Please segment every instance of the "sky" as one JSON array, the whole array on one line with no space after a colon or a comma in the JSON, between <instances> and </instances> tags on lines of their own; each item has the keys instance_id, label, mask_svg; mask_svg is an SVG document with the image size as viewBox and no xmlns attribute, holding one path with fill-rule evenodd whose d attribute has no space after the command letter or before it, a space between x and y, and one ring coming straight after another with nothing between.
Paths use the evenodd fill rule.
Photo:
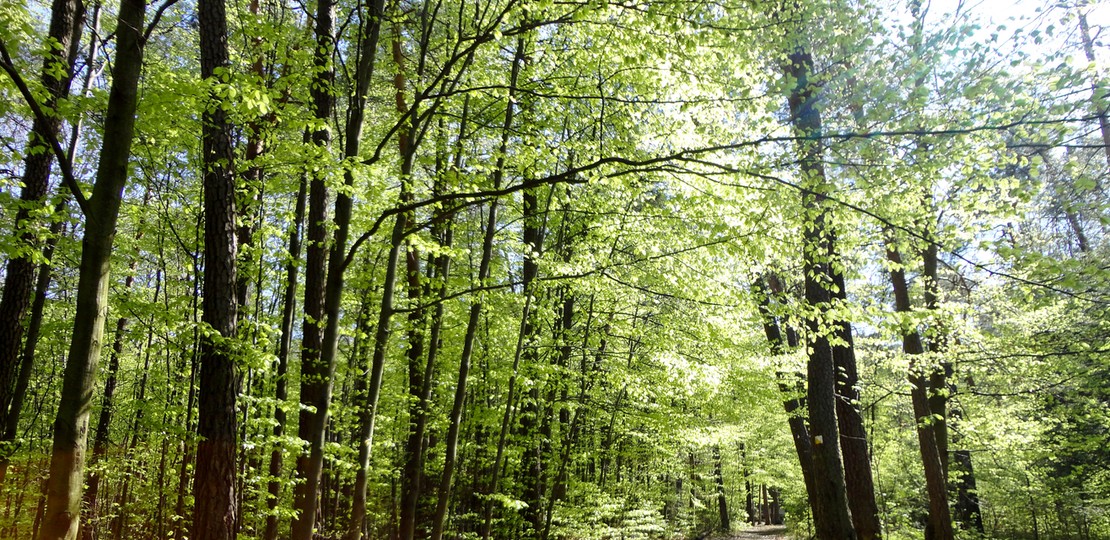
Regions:
<instances>
[{"instance_id":1,"label":"sky","mask_svg":"<svg viewBox=\"0 0 1110 540\"><path fill-rule=\"evenodd\" d=\"M1061 4L1075 5L1081 2L1074 0L923 0L930 8L934 21L942 14L952 14L959 9L975 18L982 27L982 33L987 35L1004 27L999 33L1010 36L1015 29L1024 28L1026 34L1033 29L1047 30L1050 25L1055 26L1055 37L1046 37L1040 46L1044 51L1027 50L1035 56L1037 52L1050 52L1064 45L1064 40L1077 51L1081 53L1078 26L1074 14L1065 20L1068 11ZM1105 45L1110 42L1110 2L1103 0L1093 0L1084 7L1093 37L1096 41L1096 55L1100 58L1110 58L1110 53Z\"/></svg>"}]
</instances>

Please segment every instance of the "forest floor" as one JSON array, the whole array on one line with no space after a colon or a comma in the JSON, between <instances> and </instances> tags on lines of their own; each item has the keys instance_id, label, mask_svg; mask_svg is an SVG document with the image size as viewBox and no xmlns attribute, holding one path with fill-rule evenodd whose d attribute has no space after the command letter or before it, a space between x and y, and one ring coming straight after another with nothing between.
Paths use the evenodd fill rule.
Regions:
<instances>
[{"instance_id":1,"label":"forest floor","mask_svg":"<svg viewBox=\"0 0 1110 540\"><path fill-rule=\"evenodd\" d=\"M732 533L726 536L715 537L715 540L787 540L789 537L785 526L756 526Z\"/></svg>"}]
</instances>

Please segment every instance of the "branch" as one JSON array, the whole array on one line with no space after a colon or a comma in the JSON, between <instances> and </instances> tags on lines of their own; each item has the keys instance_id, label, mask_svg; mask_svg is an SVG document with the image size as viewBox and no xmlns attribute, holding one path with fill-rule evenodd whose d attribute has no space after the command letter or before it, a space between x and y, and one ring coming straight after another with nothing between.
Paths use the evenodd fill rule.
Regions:
<instances>
[{"instance_id":1,"label":"branch","mask_svg":"<svg viewBox=\"0 0 1110 540\"><path fill-rule=\"evenodd\" d=\"M72 168L72 163L67 158L67 154L57 139L57 135L52 129L48 129L37 135L44 135L51 150L57 159L61 170L63 183L72 193L76 202L83 213L87 216L89 212L88 200L77 183ZM35 119L43 124L50 125L52 119L43 110L26 83L15 67L4 42L0 38L0 69L7 73L31 109Z\"/></svg>"},{"instance_id":2,"label":"branch","mask_svg":"<svg viewBox=\"0 0 1110 540\"><path fill-rule=\"evenodd\" d=\"M140 43L145 44L149 39L153 31L159 22L166 10L174 5L179 0L164 0L162 4L158 8L152 18L143 35Z\"/></svg>"},{"instance_id":3,"label":"branch","mask_svg":"<svg viewBox=\"0 0 1110 540\"><path fill-rule=\"evenodd\" d=\"M1045 289L1066 296L1096 304L1110 304L1107 300L1092 298L1045 283L1025 278L1006 272L989 268L984 264L973 261L965 256L946 248L938 242L919 232L908 227L894 223L890 220L860 206L837 198L827 193L819 193L827 200L871 218L886 226L902 231L910 236L935 246L949 255L991 276L997 276L1028 285ZM775 182L794 189L803 194L818 195L818 193L777 176L750 170L743 170L705 160L688 158L683 161L716 168L728 172L746 175Z\"/></svg>"},{"instance_id":4,"label":"branch","mask_svg":"<svg viewBox=\"0 0 1110 540\"><path fill-rule=\"evenodd\" d=\"M752 171L745 171L699 158L698 156L774 143L787 143L805 140L833 140L870 139L884 137L939 135L954 136L993 131L1003 131L1026 125L1046 125L1084 122L1098 119L1097 115L1082 117L1069 117L1050 119L1022 119L1000 124L991 124L935 130L897 130L866 132L842 132L811 136L768 136L745 141L681 150L639 160L616 156L606 156L584 165L556 174L524 181L518 184L497 190L451 193L396 206L382 213L368 230L353 243L343 263L344 269L350 264L361 245L378 231L388 218L442 202L465 199L482 200L511 194L531 188L562 183L579 184L588 182L581 173L593 171L607 165L622 165L627 168L606 174L605 179L636 173L667 169L674 162L698 163L732 173L743 174L774 181L803 192L808 191L800 186L781 178ZM991 269L955 253L950 254L993 275L1041 287L1073 297L1082 298L1074 293ZM904 227L893 224L884 218L853 204L829 196L830 200L930 242L927 238ZM1084 299L1096 303L1108 303L1104 301Z\"/></svg>"}]
</instances>

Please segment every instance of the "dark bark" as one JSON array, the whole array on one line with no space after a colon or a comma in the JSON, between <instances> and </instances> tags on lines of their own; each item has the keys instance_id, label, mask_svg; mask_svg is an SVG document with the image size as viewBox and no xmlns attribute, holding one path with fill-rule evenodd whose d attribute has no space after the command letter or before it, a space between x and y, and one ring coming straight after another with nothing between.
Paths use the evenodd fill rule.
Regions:
<instances>
[{"instance_id":1,"label":"dark bark","mask_svg":"<svg viewBox=\"0 0 1110 540\"><path fill-rule=\"evenodd\" d=\"M289 238L288 242L289 258L286 263L286 276L283 297L281 334L276 362L275 385L275 399L277 403L274 412L273 438L279 439L284 435L286 419L284 403L287 398L288 374L288 359L291 348L296 306L297 282L301 249L301 234L303 226L307 195L307 176L302 176L297 195L294 219L289 228ZM278 532L278 518L275 512L281 496L281 473L283 458L283 448L279 443L271 451L268 471L269 477L267 488L267 506L270 513L267 517L264 538L268 540L276 540Z\"/></svg>"},{"instance_id":2,"label":"dark bark","mask_svg":"<svg viewBox=\"0 0 1110 540\"><path fill-rule=\"evenodd\" d=\"M788 417L788 422L806 488L807 495L812 499L815 495L813 472L813 451L808 427L804 416L805 408L805 378L800 374L778 373L779 388L783 396L783 405ZM769 288L765 286L763 277L753 280L752 289L763 324L764 331L773 355L781 355L796 347L796 336L791 332L789 337L794 339L784 340L780 325L771 310Z\"/></svg>"},{"instance_id":3,"label":"dark bark","mask_svg":"<svg viewBox=\"0 0 1110 540\"><path fill-rule=\"evenodd\" d=\"M299 482L294 489L294 509L296 513L292 521L291 539L296 540L312 540L320 499L324 438L333 387L334 359L325 358L325 315L327 288L327 205L328 193L324 167L318 167L312 172L309 187L305 274L304 319L302 324L300 402L298 437L308 443L307 452L297 456L296 473ZM314 75L311 87L313 116L320 122L330 122L335 102L334 93L335 69L333 64L335 0L320 0L315 15L315 36ZM324 126L313 132L312 142L326 157L331 140L330 131Z\"/></svg>"},{"instance_id":4,"label":"dark bark","mask_svg":"<svg viewBox=\"0 0 1110 540\"><path fill-rule=\"evenodd\" d=\"M62 119L54 116L34 118L26 152L19 204L15 217L13 234L25 251L18 252L8 260L4 275L3 291L0 295L0 425L5 425L13 399L23 339L24 319L35 282L35 264L32 253L41 249L33 217L45 203L54 153L46 149L48 140L59 140ZM79 0L53 0L48 38L58 43L58 47L52 47L44 60L40 81L48 94L41 105L51 110L69 94L73 65L78 51L84 16L84 6Z\"/></svg>"},{"instance_id":5,"label":"dark bark","mask_svg":"<svg viewBox=\"0 0 1110 540\"><path fill-rule=\"evenodd\" d=\"M952 442L957 448L952 454L952 465L955 472L954 491L953 517L961 529L976 531L981 535L985 533L981 510L978 495L977 486L971 451L965 448L961 448L961 440L954 436ZM959 422L962 417L961 408L953 407L950 416L953 422ZM955 384L950 384L949 388L954 396L958 388Z\"/></svg>"},{"instance_id":6,"label":"dark bark","mask_svg":"<svg viewBox=\"0 0 1110 540\"><path fill-rule=\"evenodd\" d=\"M399 534L401 540L412 540L414 534L417 504L421 487L423 437L426 417L423 411L428 401L424 391L424 358L426 314L422 305L424 300L418 247L410 242L406 248L405 266L407 295L410 305L417 306L409 311L406 330L407 340L406 358L408 379L409 409L409 433L403 449L404 463L402 468Z\"/></svg>"},{"instance_id":7,"label":"dark bark","mask_svg":"<svg viewBox=\"0 0 1110 540\"><path fill-rule=\"evenodd\" d=\"M948 380L952 372L951 363L943 359L929 370L928 381L928 400L930 412L934 419L931 425L939 454L944 478L948 478L950 455L949 449L948 416L948 402L950 390ZM923 263L924 293L923 297L925 309L935 313L938 308L939 293L938 266L938 249L931 230L926 232L927 245L921 252ZM922 341L927 350L936 353L943 352L945 341L944 330L937 319L932 319L931 339Z\"/></svg>"},{"instance_id":8,"label":"dark bark","mask_svg":"<svg viewBox=\"0 0 1110 540\"><path fill-rule=\"evenodd\" d=\"M929 502L929 520L925 533L927 539L950 540L954 537L948 505L946 477L943 468L935 433L931 426L932 418L927 392L927 381L916 359L925 353L919 332L914 328L905 328L901 329L903 340L903 351L911 357L909 378L916 428L923 465ZM891 238L887 247L887 258L891 264L890 277L895 300L895 311L899 313L910 313L912 308L902 260Z\"/></svg>"},{"instance_id":9,"label":"dark bark","mask_svg":"<svg viewBox=\"0 0 1110 540\"><path fill-rule=\"evenodd\" d=\"M809 349L807 398L814 460L814 496L810 500L817 537L823 540L853 540L857 538L848 504L837 419L836 374L835 359L823 318L811 316L807 320ZM831 307L832 297L830 290L834 285L827 255L833 252L832 237L828 229L827 184L822 163L821 120L816 104L815 85L808 81L813 59L803 47L799 46L789 54L785 71L795 82L788 99L794 131L803 137L798 141L798 152L804 190L803 201L806 213L803 235L803 250L806 303L826 314Z\"/></svg>"},{"instance_id":10,"label":"dark bark","mask_svg":"<svg viewBox=\"0 0 1110 540\"><path fill-rule=\"evenodd\" d=\"M472 353L483 303L475 301L470 306L460 359L452 407L449 416L448 430L444 444L444 463L438 486L435 510L432 518L430 539L435 540L442 540L452 486L452 479L455 467L462 414L466 399L466 391ZM493 236L496 230L496 213L497 199L490 202L490 211L483 237L482 251L477 279L480 284L486 279L492 255ZM457 174L461 172L462 144L469 118L469 97L464 102L456 144L456 150L452 171Z\"/></svg>"},{"instance_id":11,"label":"dark bark","mask_svg":"<svg viewBox=\"0 0 1110 540\"><path fill-rule=\"evenodd\" d=\"M409 389L410 395L409 432L404 451L405 460L402 476L402 498L400 530L402 540L413 538L419 522L426 523L435 516L424 516L424 521L418 518L418 506L425 482L424 464L427 447L427 422L432 393L432 382L439 350L450 264L450 257L444 252L428 259L428 282L422 286L415 278L414 251L410 247L409 258L409 293L411 302L424 302L420 297L429 297L434 291L437 297L427 340L427 353L424 365L420 364L417 329L424 319L424 309L413 310L410 314L410 347L407 353L409 361ZM441 208L435 211L432 218L432 236L443 248L449 248L453 241L451 228L453 215ZM433 188L433 196L440 196L446 192L445 178L446 172L445 142L437 143L436 158L436 175Z\"/></svg>"},{"instance_id":12,"label":"dark bark","mask_svg":"<svg viewBox=\"0 0 1110 540\"><path fill-rule=\"evenodd\" d=\"M881 537L881 527L875 495L866 433L860 408L859 380L855 357L853 334L850 322L845 320L835 321L838 343L833 348L837 377L837 417L844 463L846 485L853 523L860 540L873 540ZM835 252L833 236L830 232L829 269L832 275L834 286L832 295L836 302L845 303L847 299L845 279Z\"/></svg>"},{"instance_id":13,"label":"dark bark","mask_svg":"<svg viewBox=\"0 0 1110 540\"><path fill-rule=\"evenodd\" d=\"M82 247L73 335L69 351L54 431L46 506L40 539L74 539L77 534L84 471L88 424L106 313L111 255L122 194L128 175L127 168L134 128L138 85L143 59L142 38L145 16L145 2L141 0L124 0L120 6L115 59L98 168L92 196L89 201Z\"/></svg>"},{"instance_id":14,"label":"dark bark","mask_svg":"<svg viewBox=\"0 0 1110 540\"><path fill-rule=\"evenodd\" d=\"M232 164L233 156L231 126L224 109L215 94L215 106L207 107L202 117L204 216L204 285L202 305L202 324L206 327L200 342L200 361L198 431L199 438L196 454L195 501L192 537L199 540L235 540L239 501L236 496L237 419L236 415L239 384L233 354L238 319L237 278L236 174ZM224 0L200 0L198 4L202 78L213 79L217 69L228 67L227 25Z\"/></svg>"},{"instance_id":15,"label":"dark bark","mask_svg":"<svg viewBox=\"0 0 1110 540\"><path fill-rule=\"evenodd\" d=\"M963 529L977 531L980 535L985 533L979 501L974 470L970 451L965 449L958 449L953 454L953 459L957 476L956 483L956 499L954 507L954 516L956 520Z\"/></svg>"},{"instance_id":16,"label":"dark bark","mask_svg":"<svg viewBox=\"0 0 1110 540\"><path fill-rule=\"evenodd\" d=\"M501 465L513 406L516 395L517 378L524 347L531 331L529 323L533 298L532 279L535 275L535 267L530 256L526 256L523 272L523 291L525 301L509 384L505 408L502 417L497 449L487 493L492 494L497 490L501 472ZM515 111L515 102L516 86L524 56L524 39L523 35L518 38L512 66L510 71L509 94L502 126L500 146L493 175L494 190L499 189L503 180L506 154ZM491 501L485 505L481 536L485 539L489 538L493 507ZM491 236L490 228L494 227L495 206L491 201L490 220L487 224L487 239ZM526 244L534 236L529 230L527 211L524 237ZM472 304L471 317L476 318L475 308Z\"/></svg>"},{"instance_id":17,"label":"dark bark","mask_svg":"<svg viewBox=\"0 0 1110 540\"><path fill-rule=\"evenodd\" d=\"M597 349L592 366L588 367L584 345L581 366L581 375L582 379L578 396L579 407L575 408L573 416L563 441L558 470L547 501L544 528L540 536L541 540L549 539L554 512L555 501L565 498L567 488L566 483L568 475L567 469L571 464L571 452L578 439L581 427L585 422L589 393L595 379L591 378L590 374L599 372L607 346L607 340L603 333ZM567 352L568 360L570 352L567 332L571 326L564 317L564 323L562 339L568 344ZM590 335L588 326L583 337L584 344L588 341ZM563 317L573 316L564 311Z\"/></svg>"},{"instance_id":18,"label":"dark bark","mask_svg":"<svg viewBox=\"0 0 1110 540\"><path fill-rule=\"evenodd\" d=\"M35 290L18 372L7 416L0 428L0 447L7 447L7 451L0 452L0 487L4 483L12 454L16 450L12 447L17 439L20 417L29 387L38 342L42 326L45 304L52 274L52 262L55 248L65 222L63 218L68 199L64 199L55 206L54 213L55 217L50 228L50 234L42 253L45 262L40 264L36 280Z\"/></svg>"},{"instance_id":19,"label":"dark bark","mask_svg":"<svg viewBox=\"0 0 1110 540\"><path fill-rule=\"evenodd\" d=\"M716 485L716 493L720 523L719 530L727 533L731 528L730 519L724 485L724 478L722 468L722 460L719 446L714 446L713 450L714 464L714 470Z\"/></svg>"},{"instance_id":20,"label":"dark bark","mask_svg":"<svg viewBox=\"0 0 1110 540\"><path fill-rule=\"evenodd\" d=\"M184 427L187 434L191 433L197 392L196 385L200 344L199 326L200 320L199 316L202 278L199 255L194 255L192 269L191 321L194 325L192 354L182 357L178 370L183 370L187 358L189 370L185 403L185 417ZM187 436L182 443L182 456L179 464L177 498L175 502L174 539L190 535L187 528L192 523L186 516L186 495L189 491L190 475L190 464L194 463L195 438ZM197 232L199 237L200 220L198 219Z\"/></svg>"},{"instance_id":21,"label":"dark bark","mask_svg":"<svg viewBox=\"0 0 1110 540\"><path fill-rule=\"evenodd\" d=\"M523 403L520 418L520 427L525 446L520 470L523 487L523 500L527 505L524 510L524 517L537 535L543 528L543 496L545 489L544 482L545 438L541 433L542 428L539 379L533 385ZM539 215L538 198L533 190L526 190L523 195L524 204L522 238L527 251L524 257L522 272L523 289L530 295L534 294L532 285L538 273L537 257L542 249L542 228ZM522 319L523 330L522 361L526 367L538 364L538 349L536 344L538 327L529 316Z\"/></svg>"},{"instance_id":22,"label":"dark bark","mask_svg":"<svg viewBox=\"0 0 1110 540\"><path fill-rule=\"evenodd\" d=\"M356 373L355 405L357 414L359 444L358 465L353 493L354 497L347 532L349 540L361 539L363 523L365 519L365 492L369 474L369 467L377 409L382 383L387 346L391 334L390 323L394 310L394 290L397 280L397 271L407 222L406 213L397 215L391 234L391 247L387 255L380 310L374 332L374 344L369 372ZM361 387L362 381L368 380L365 388Z\"/></svg>"}]
</instances>

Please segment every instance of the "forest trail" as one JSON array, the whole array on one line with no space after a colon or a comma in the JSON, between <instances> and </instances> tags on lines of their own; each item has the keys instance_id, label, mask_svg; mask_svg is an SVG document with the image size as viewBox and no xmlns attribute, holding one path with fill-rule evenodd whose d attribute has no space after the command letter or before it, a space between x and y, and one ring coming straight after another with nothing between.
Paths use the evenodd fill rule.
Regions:
<instances>
[{"instance_id":1,"label":"forest trail","mask_svg":"<svg viewBox=\"0 0 1110 540\"><path fill-rule=\"evenodd\" d=\"M786 526L757 526L741 530L743 531L734 532L727 536L721 536L715 540L786 540L789 538Z\"/></svg>"}]
</instances>

